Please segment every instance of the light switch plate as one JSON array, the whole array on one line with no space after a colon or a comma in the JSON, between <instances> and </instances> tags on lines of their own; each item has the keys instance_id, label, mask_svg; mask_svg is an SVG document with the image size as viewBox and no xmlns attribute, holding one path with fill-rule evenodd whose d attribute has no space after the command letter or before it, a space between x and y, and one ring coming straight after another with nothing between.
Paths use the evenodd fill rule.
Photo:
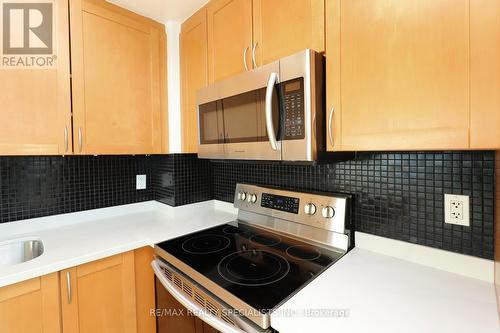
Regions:
<instances>
[{"instance_id":1,"label":"light switch plate","mask_svg":"<svg viewBox=\"0 0 500 333\"><path fill-rule=\"evenodd\" d=\"M444 202L445 216L445 223L453 224L457 225L466 226L470 226L469 211L469 196L459 195L445 194Z\"/></svg>"},{"instance_id":2,"label":"light switch plate","mask_svg":"<svg viewBox=\"0 0 500 333\"><path fill-rule=\"evenodd\" d=\"M136 190L141 190L146 189L146 175L136 175Z\"/></svg>"}]
</instances>

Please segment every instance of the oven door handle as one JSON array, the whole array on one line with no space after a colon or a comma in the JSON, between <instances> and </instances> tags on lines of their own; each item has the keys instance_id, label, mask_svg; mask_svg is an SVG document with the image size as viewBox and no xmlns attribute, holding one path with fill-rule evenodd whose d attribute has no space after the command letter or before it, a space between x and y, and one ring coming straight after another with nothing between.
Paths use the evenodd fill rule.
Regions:
<instances>
[{"instance_id":1,"label":"oven door handle","mask_svg":"<svg viewBox=\"0 0 500 333\"><path fill-rule=\"evenodd\" d=\"M270 74L266 90L265 104L265 108L266 128L269 141L272 149L277 150L279 149L275 133L273 122L272 114L273 112L272 107L272 103L273 93L275 86L279 81L277 73L274 72Z\"/></svg>"},{"instance_id":2,"label":"oven door handle","mask_svg":"<svg viewBox=\"0 0 500 333\"><path fill-rule=\"evenodd\" d=\"M160 282L171 295L180 303L190 311L198 316L202 320L217 330L223 333L246 333L246 332L238 328L227 323L221 319L211 314L206 310L185 295L178 291L173 283L167 279L163 273L159 263L155 259L151 263L153 269L156 276Z\"/></svg>"}]
</instances>

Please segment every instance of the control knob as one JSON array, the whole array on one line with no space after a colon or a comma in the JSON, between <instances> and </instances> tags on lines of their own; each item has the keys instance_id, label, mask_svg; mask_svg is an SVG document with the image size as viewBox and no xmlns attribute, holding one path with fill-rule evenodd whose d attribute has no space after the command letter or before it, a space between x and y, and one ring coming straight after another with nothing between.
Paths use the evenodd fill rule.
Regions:
<instances>
[{"instance_id":1,"label":"control knob","mask_svg":"<svg viewBox=\"0 0 500 333\"><path fill-rule=\"evenodd\" d=\"M326 206L322 208L322 216L329 219L333 217L335 215L335 211L333 207L329 206Z\"/></svg>"},{"instance_id":2,"label":"control knob","mask_svg":"<svg viewBox=\"0 0 500 333\"><path fill-rule=\"evenodd\" d=\"M245 201L247 197L247 194L244 192L239 192L237 196L238 200L243 201Z\"/></svg>"},{"instance_id":3,"label":"control knob","mask_svg":"<svg viewBox=\"0 0 500 333\"><path fill-rule=\"evenodd\" d=\"M316 212L316 206L312 203L307 203L304 208L304 211L306 215L314 215Z\"/></svg>"},{"instance_id":4,"label":"control knob","mask_svg":"<svg viewBox=\"0 0 500 333\"><path fill-rule=\"evenodd\" d=\"M254 194L249 194L247 198L247 201L251 203L255 203L257 200L257 196Z\"/></svg>"}]
</instances>

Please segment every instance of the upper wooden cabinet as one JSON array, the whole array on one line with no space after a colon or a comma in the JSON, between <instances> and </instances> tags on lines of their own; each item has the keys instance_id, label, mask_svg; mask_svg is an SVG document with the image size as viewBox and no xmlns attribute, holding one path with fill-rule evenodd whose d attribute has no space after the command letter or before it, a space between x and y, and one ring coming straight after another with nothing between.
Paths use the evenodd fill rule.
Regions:
<instances>
[{"instance_id":1,"label":"upper wooden cabinet","mask_svg":"<svg viewBox=\"0 0 500 333\"><path fill-rule=\"evenodd\" d=\"M87 333L101 332L118 333L137 332L136 308L134 252L132 251L82 265L60 272L63 333Z\"/></svg>"},{"instance_id":2,"label":"upper wooden cabinet","mask_svg":"<svg viewBox=\"0 0 500 333\"><path fill-rule=\"evenodd\" d=\"M470 5L470 20L471 28L470 33L471 53L470 57L471 83L471 117L470 149L500 149L500 0L471 0Z\"/></svg>"},{"instance_id":3,"label":"upper wooden cabinet","mask_svg":"<svg viewBox=\"0 0 500 333\"><path fill-rule=\"evenodd\" d=\"M54 155L71 153L71 106L70 85L68 1L57 1L54 14L56 33L54 52L57 58L53 68L38 69L18 68L6 68L0 67L0 155Z\"/></svg>"},{"instance_id":4,"label":"upper wooden cabinet","mask_svg":"<svg viewBox=\"0 0 500 333\"><path fill-rule=\"evenodd\" d=\"M319 52L323 52L325 47L324 42L324 0L253 0L253 45L255 48L255 59L257 67L280 58L308 48L314 49Z\"/></svg>"},{"instance_id":5,"label":"upper wooden cabinet","mask_svg":"<svg viewBox=\"0 0 500 333\"><path fill-rule=\"evenodd\" d=\"M252 68L251 60L252 44L252 0L216 0L210 2L207 6L208 38L208 70L209 82L213 82L244 71Z\"/></svg>"},{"instance_id":6,"label":"upper wooden cabinet","mask_svg":"<svg viewBox=\"0 0 500 333\"><path fill-rule=\"evenodd\" d=\"M213 0L207 6L208 32L208 71L210 83L265 64L310 47L320 52L324 51L324 0Z\"/></svg>"},{"instance_id":7,"label":"upper wooden cabinet","mask_svg":"<svg viewBox=\"0 0 500 333\"><path fill-rule=\"evenodd\" d=\"M166 75L166 37L163 25L110 4L103 0L72 0L68 9L68 0L54 1L55 31L54 35L55 67L28 69L0 69L0 155L58 155L81 154L144 154L167 152Z\"/></svg>"},{"instance_id":8,"label":"upper wooden cabinet","mask_svg":"<svg viewBox=\"0 0 500 333\"><path fill-rule=\"evenodd\" d=\"M196 91L200 88L208 85L207 48L207 13L204 7L183 23L181 28L180 43L181 108L182 138L182 152L197 153L198 141L198 126L196 96Z\"/></svg>"},{"instance_id":9,"label":"upper wooden cabinet","mask_svg":"<svg viewBox=\"0 0 500 333\"><path fill-rule=\"evenodd\" d=\"M333 140L329 140L329 149L340 150L460 149L468 148L469 100L469 0L409 1L387 0L359 1L345 1L333 0L327 2L327 90L328 120L333 108Z\"/></svg>"},{"instance_id":10,"label":"upper wooden cabinet","mask_svg":"<svg viewBox=\"0 0 500 333\"><path fill-rule=\"evenodd\" d=\"M53 273L48 275L25 281L5 287L0 288L0 332L19 333L61 333L59 290L59 277L58 273Z\"/></svg>"},{"instance_id":11,"label":"upper wooden cabinet","mask_svg":"<svg viewBox=\"0 0 500 333\"><path fill-rule=\"evenodd\" d=\"M183 23L180 36L181 88L182 104L181 108L182 130L182 152L197 153L198 143L198 126L196 96L196 91L208 84L254 68L301 50L311 48L321 52L324 48L324 0L213 0Z\"/></svg>"},{"instance_id":12,"label":"upper wooden cabinet","mask_svg":"<svg viewBox=\"0 0 500 333\"><path fill-rule=\"evenodd\" d=\"M327 2L326 16L327 98L327 131L333 135L327 140L328 150L358 151L363 150L489 149L500 147L500 6L497 0L470 1L466 0L412 1L345 1L333 0Z\"/></svg>"},{"instance_id":13,"label":"upper wooden cabinet","mask_svg":"<svg viewBox=\"0 0 500 333\"><path fill-rule=\"evenodd\" d=\"M103 0L73 0L69 9L67 0L54 1L55 33L55 67L28 69L0 69L0 155L56 155L83 154L148 154L167 152L166 77L166 37L163 25L110 4Z\"/></svg>"},{"instance_id":14,"label":"upper wooden cabinet","mask_svg":"<svg viewBox=\"0 0 500 333\"><path fill-rule=\"evenodd\" d=\"M76 0L71 2L71 41L73 93L74 131L75 154L109 154L160 153L162 149L162 112L165 106L162 78L166 76L160 64L165 56L165 35L163 25L100 0Z\"/></svg>"}]
</instances>

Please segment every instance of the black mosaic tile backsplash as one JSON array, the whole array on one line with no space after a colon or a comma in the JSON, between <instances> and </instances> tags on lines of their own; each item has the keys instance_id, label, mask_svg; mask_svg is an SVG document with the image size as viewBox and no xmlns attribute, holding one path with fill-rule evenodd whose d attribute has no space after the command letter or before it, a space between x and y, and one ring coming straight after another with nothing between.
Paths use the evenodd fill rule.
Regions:
<instances>
[{"instance_id":1,"label":"black mosaic tile backsplash","mask_svg":"<svg viewBox=\"0 0 500 333\"><path fill-rule=\"evenodd\" d=\"M146 174L148 183L151 178L153 169L150 156L76 156L72 157L50 156L37 156L35 157L0 157L0 223L17 220L105 207L151 200L156 196L151 186L144 190L136 190L136 174Z\"/></svg>"},{"instance_id":2,"label":"black mosaic tile backsplash","mask_svg":"<svg viewBox=\"0 0 500 333\"><path fill-rule=\"evenodd\" d=\"M236 182L243 182L302 190L346 192L354 195L354 223L357 230L373 234L485 258L493 259L494 201L494 152L411 152L407 153L359 153L354 160L313 165L298 165L273 162L215 161L201 160L192 154L178 154L151 156L0 157L0 223L24 219L144 201L153 199L175 206L212 199L232 201ZM471 196L471 228L444 224L443 202L444 193L465 194ZM147 190L135 190L135 174L147 174Z\"/></svg>"},{"instance_id":3,"label":"black mosaic tile backsplash","mask_svg":"<svg viewBox=\"0 0 500 333\"><path fill-rule=\"evenodd\" d=\"M153 185L156 200L173 206L177 206L213 199L211 165L209 161L198 159L196 154L172 154L168 155L153 156L155 173L153 176Z\"/></svg>"},{"instance_id":4,"label":"black mosaic tile backsplash","mask_svg":"<svg viewBox=\"0 0 500 333\"><path fill-rule=\"evenodd\" d=\"M410 153L358 153L355 160L314 165L291 165L276 163L232 161L213 161L212 166L214 199L232 202L235 186L238 182L277 186L301 190L344 192L354 194L354 222L356 230L368 233L489 259L493 259L494 187L494 152L412 152ZM444 224L444 193L470 195L471 227L466 227Z\"/></svg>"}]
</instances>

